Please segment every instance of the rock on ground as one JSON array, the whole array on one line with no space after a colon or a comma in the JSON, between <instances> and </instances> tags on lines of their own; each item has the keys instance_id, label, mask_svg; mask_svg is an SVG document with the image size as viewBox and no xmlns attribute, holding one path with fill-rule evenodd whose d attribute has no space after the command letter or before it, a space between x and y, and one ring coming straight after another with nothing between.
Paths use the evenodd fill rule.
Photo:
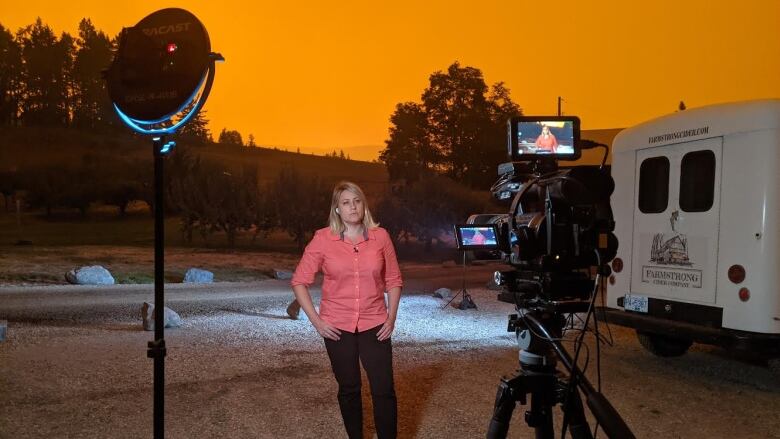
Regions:
<instances>
[{"instance_id":1,"label":"rock on ground","mask_svg":"<svg viewBox=\"0 0 780 439\"><path fill-rule=\"evenodd\" d=\"M71 284L88 285L113 285L115 280L109 271L105 268L96 264L95 266L87 266L77 269L69 271L65 276L66 280Z\"/></svg>"},{"instance_id":2,"label":"rock on ground","mask_svg":"<svg viewBox=\"0 0 780 439\"><path fill-rule=\"evenodd\" d=\"M148 331L153 331L155 328L155 306L148 302L144 302L141 313L143 322L144 329ZM182 319L178 314L166 306L164 309L164 328L174 328L182 326Z\"/></svg>"},{"instance_id":3,"label":"rock on ground","mask_svg":"<svg viewBox=\"0 0 780 439\"><path fill-rule=\"evenodd\" d=\"M184 283L212 283L214 280L214 274L211 272L206 270L195 268L191 268L186 271L183 280Z\"/></svg>"}]
</instances>

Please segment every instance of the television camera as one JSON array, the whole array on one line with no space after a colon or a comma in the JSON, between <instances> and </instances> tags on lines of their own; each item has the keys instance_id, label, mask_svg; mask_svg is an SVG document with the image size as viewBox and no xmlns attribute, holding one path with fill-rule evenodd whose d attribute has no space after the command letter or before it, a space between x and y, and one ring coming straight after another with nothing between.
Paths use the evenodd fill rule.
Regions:
<instances>
[{"instance_id":1,"label":"television camera","mask_svg":"<svg viewBox=\"0 0 780 439\"><path fill-rule=\"evenodd\" d=\"M576 365L585 332L592 314L599 280L610 272L607 263L615 257L618 243L613 231L615 226L609 200L615 185L605 166L606 152L600 166L559 167L559 161L573 161L580 157L582 149L607 146L580 139L580 121L577 117L548 116L543 117L516 117L509 120L507 150L510 162L498 165L499 178L490 190L495 198L510 205L508 214L473 214L467 224L455 226L459 248L471 249L478 258L503 260L510 268L494 273L494 282L502 288L497 299L515 305L518 313L510 316L508 330L516 333L520 356L520 368L512 375L503 377L499 386L493 415L488 428L487 438L506 438L513 410L518 401L524 404L530 394L531 405L525 416L525 422L536 430L536 438L554 438L552 407L561 403L564 415L562 430L568 429L574 438L593 438L584 412L580 392L584 395L588 406L609 437L632 438L633 434L604 396L591 385ZM573 359L561 345L568 315L586 313L584 327L575 343L576 349ZM474 231L483 227L495 234L495 240L473 239ZM556 369L559 361L569 373L567 377Z\"/></svg>"}]
</instances>

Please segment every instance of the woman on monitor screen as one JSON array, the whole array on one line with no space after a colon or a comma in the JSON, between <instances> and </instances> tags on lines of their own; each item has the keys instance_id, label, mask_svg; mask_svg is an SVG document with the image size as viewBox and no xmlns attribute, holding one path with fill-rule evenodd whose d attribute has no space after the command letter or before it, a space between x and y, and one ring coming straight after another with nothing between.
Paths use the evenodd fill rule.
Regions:
<instances>
[{"instance_id":1,"label":"woman on monitor screen","mask_svg":"<svg viewBox=\"0 0 780 439\"><path fill-rule=\"evenodd\" d=\"M471 240L471 244L474 245L484 245L486 240L485 236L477 229L474 234Z\"/></svg>"},{"instance_id":2,"label":"woman on monitor screen","mask_svg":"<svg viewBox=\"0 0 780 439\"><path fill-rule=\"evenodd\" d=\"M547 125L543 125L542 132L538 137L536 141L536 145L537 152L543 152L556 153L557 151L558 143L556 138L550 131L549 127Z\"/></svg>"}]
</instances>

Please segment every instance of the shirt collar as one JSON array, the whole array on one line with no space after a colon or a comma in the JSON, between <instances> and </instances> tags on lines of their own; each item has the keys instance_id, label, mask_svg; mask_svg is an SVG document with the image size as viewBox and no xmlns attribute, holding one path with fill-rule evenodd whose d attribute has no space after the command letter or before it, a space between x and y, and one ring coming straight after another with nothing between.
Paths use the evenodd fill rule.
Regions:
<instances>
[{"instance_id":1,"label":"shirt collar","mask_svg":"<svg viewBox=\"0 0 780 439\"><path fill-rule=\"evenodd\" d=\"M370 230L364 227L363 236L365 241L370 239L375 240L376 238L376 234L375 230ZM330 236L331 240L336 241L340 240L344 242L344 231L337 235L331 231Z\"/></svg>"}]
</instances>

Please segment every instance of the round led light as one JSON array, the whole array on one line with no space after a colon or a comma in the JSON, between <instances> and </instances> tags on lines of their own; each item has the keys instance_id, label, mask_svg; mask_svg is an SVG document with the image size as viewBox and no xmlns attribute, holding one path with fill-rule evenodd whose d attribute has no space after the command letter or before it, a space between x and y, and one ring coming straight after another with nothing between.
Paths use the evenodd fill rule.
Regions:
<instances>
[{"instance_id":1,"label":"round led light","mask_svg":"<svg viewBox=\"0 0 780 439\"><path fill-rule=\"evenodd\" d=\"M739 297L741 301L745 302L749 300L750 298L750 292L748 288L742 287L744 288L740 288L739 293Z\"/></svg>"},{"instance_id":2,"label":"round led light","mask_svg":"<svg viewBox=\"0 0 780 439\"><path fill-rule=\"evenodd\" d=\"M740 284L744 281L746 277L746 273L745 269L742 265L736 264L729 267L728 272L728 279L732 282L736 284Z\"/></svg>"},{"instance_id":3,"label":"round led light","mask_svg":"<svg viewBox=\"0 0 780 439\"><path fill-rule=\"evenodd\" d=\"M619 273L623 270L623 260L620 258L615 258L612 262L612 268L614 272Z\"/></svg>"}]
</instances>

